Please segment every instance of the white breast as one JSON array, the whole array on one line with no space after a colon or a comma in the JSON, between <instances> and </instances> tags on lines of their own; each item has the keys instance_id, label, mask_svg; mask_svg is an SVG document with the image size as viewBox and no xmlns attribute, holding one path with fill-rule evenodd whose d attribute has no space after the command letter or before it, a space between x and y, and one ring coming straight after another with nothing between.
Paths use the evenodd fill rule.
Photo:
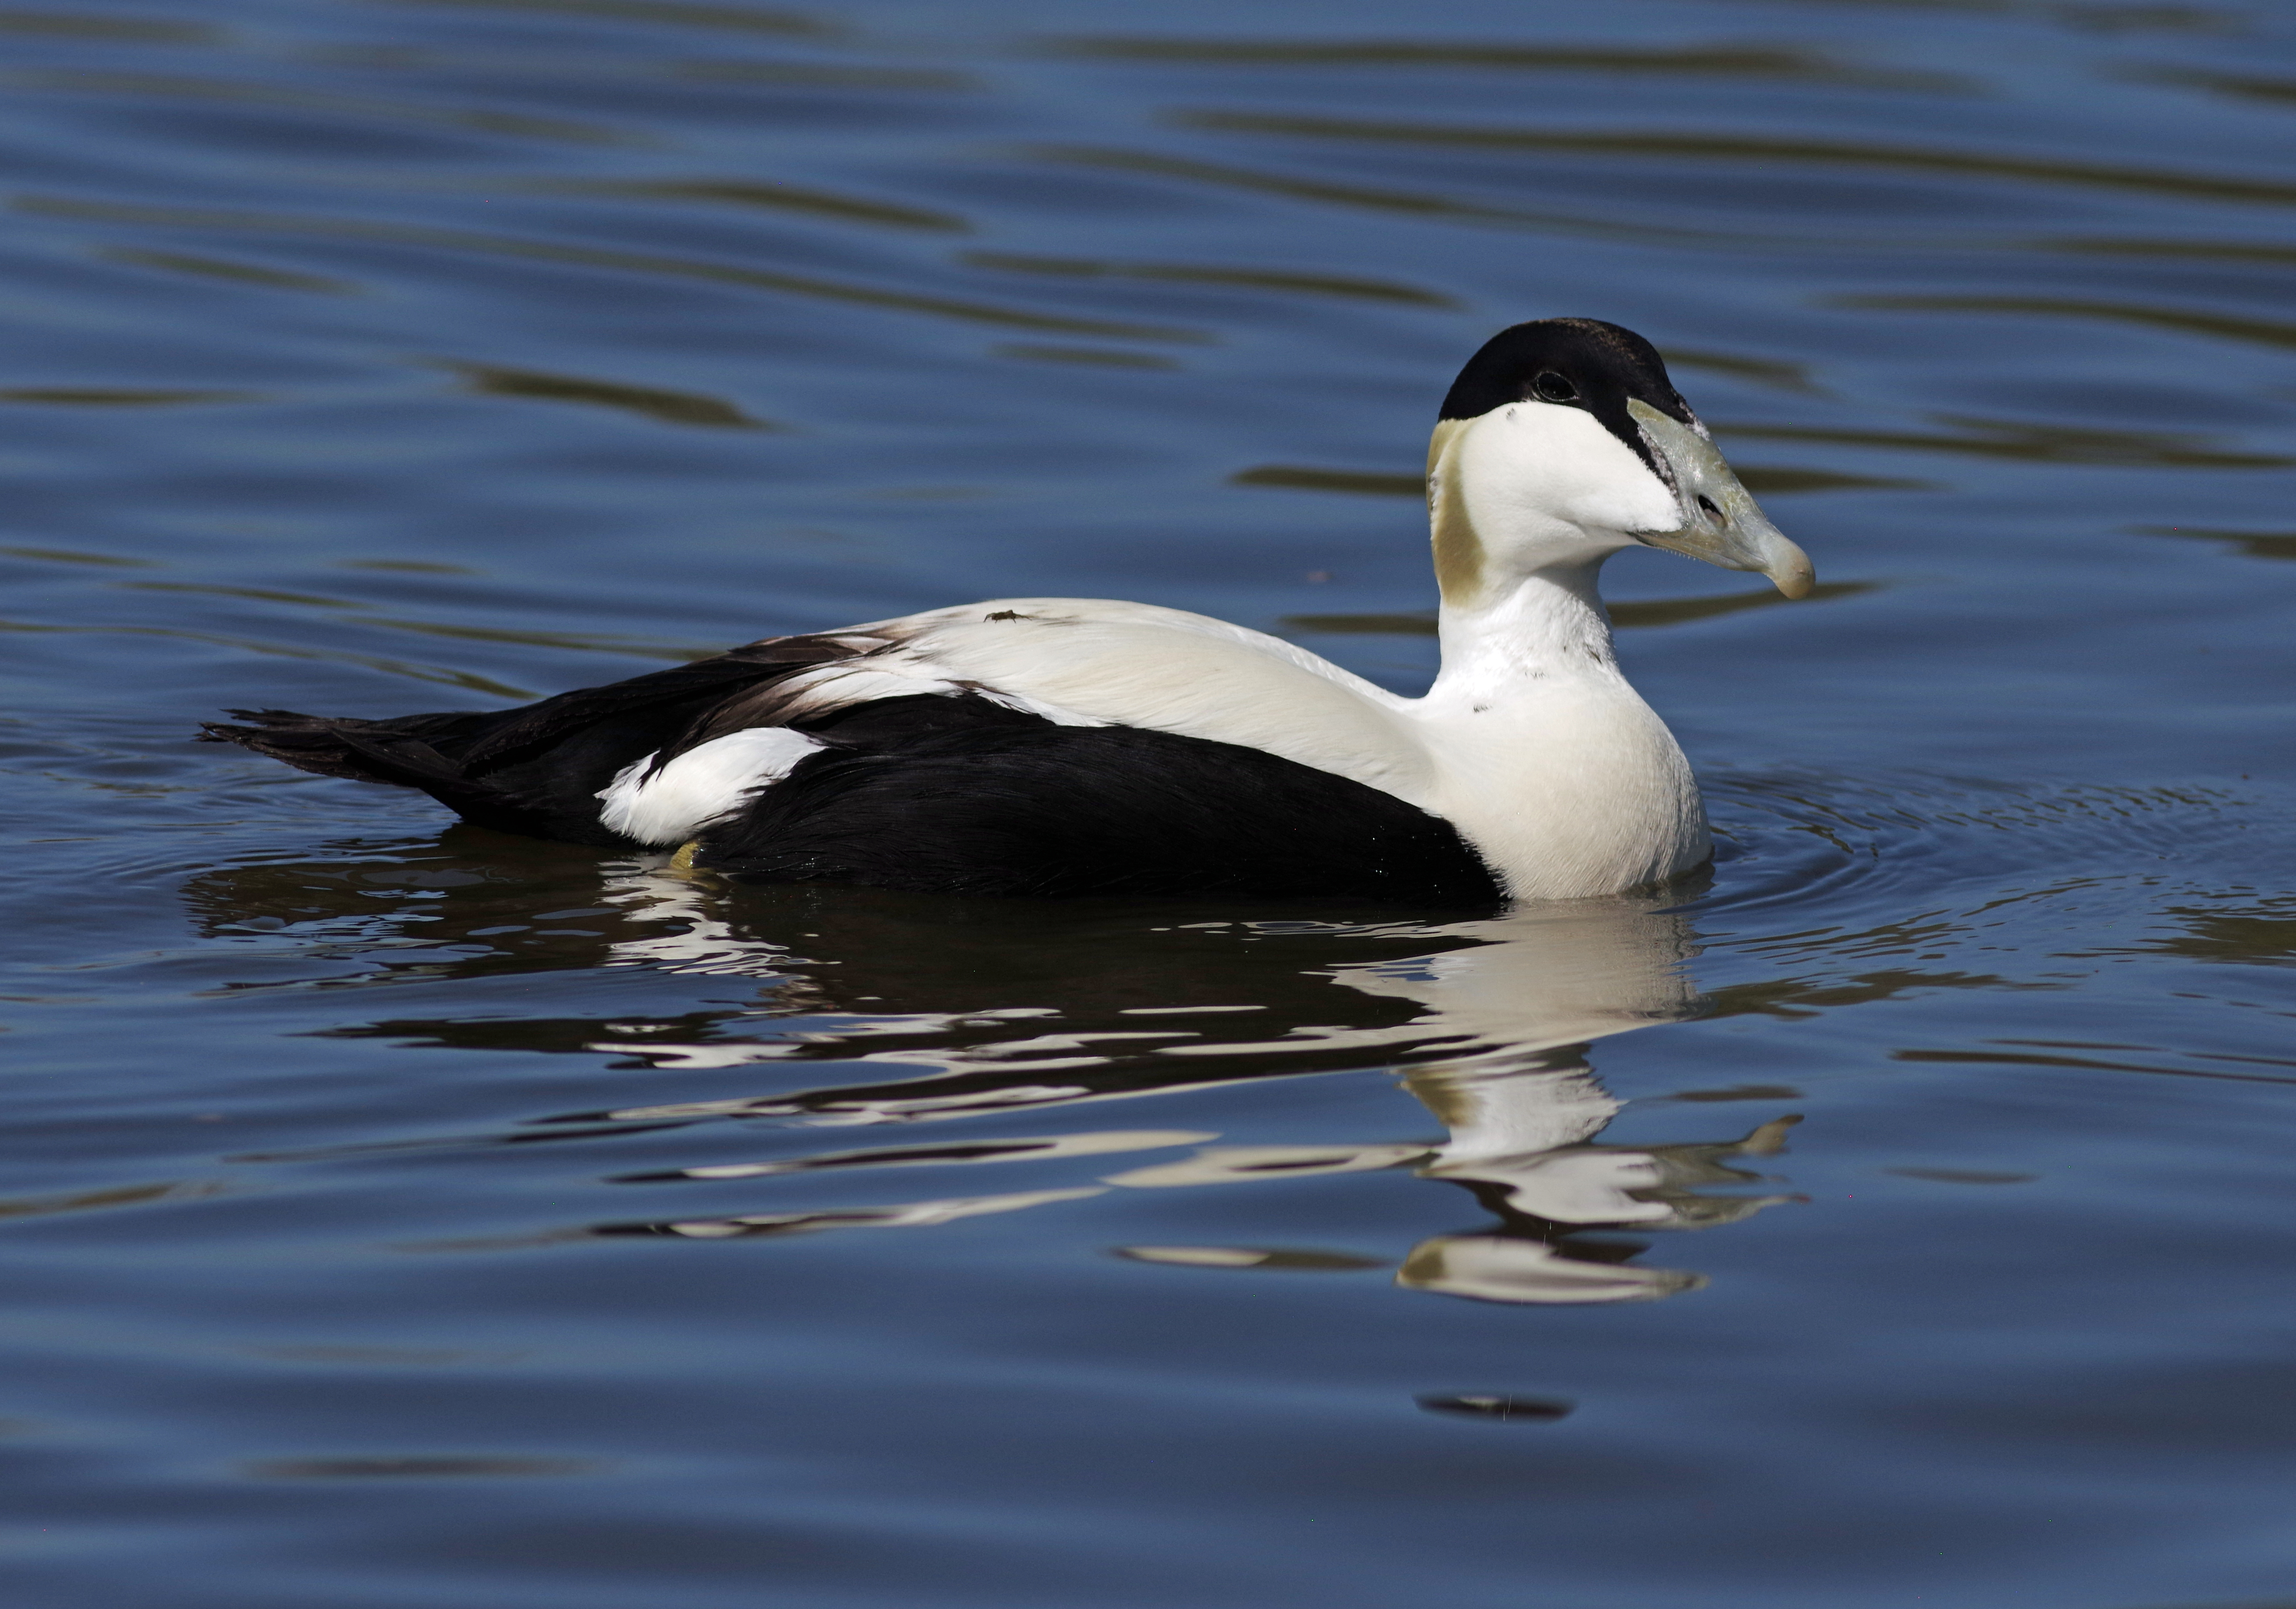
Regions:
<instances>
[{"instance_id":1,"label":"white breast","mask_svg":"<svg viewBox=\"0 0 2296 1609\"><path fill-rule=\"evenodd\" d=\"M1686 872L1707 859L1712 847L1694 776L1672 734L1621 676L1591 667L1585 675L1551 677L1480 700L1468 689L1439 686L1414 711L1435 759L1440 784L1423 807L1457 825L1519 899L1571 899L1620 892Z\"/></svg>"}]
</instances>

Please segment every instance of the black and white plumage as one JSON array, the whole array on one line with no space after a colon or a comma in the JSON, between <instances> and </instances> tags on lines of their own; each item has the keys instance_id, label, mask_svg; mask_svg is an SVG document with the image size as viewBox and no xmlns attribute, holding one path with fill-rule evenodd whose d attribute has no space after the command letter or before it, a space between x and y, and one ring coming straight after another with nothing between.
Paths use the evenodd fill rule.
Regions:
<instances>
[{"instance_id":1,"label":"black and white plumage","mask_svg":"<svg viewBox=\"0 0 2296 1609\"><path fill-rule=\"evenodd\" d=\"M1557 318L1503 331L1472 357L1446 398L1428 461L1444 667L1424 698L1400 698L1281 639L1181 611L1100 600L1005 598L825 633L767 639L702 661L509 710L365 720L252 710L206 732L310 771L419 788L478 825L601 847L681 849L689 862L761 878L982 894L1192 893L1356 897L1460 905L1612 893L1690 870L1711 849L1695 785L1678 746L1617 669L1595 578L1608 554L1637 542L1768 575L1791 597L1809 589L1809 562L1760 514L1641 337L1598 321Z\"/></svg>"}]
</instances>

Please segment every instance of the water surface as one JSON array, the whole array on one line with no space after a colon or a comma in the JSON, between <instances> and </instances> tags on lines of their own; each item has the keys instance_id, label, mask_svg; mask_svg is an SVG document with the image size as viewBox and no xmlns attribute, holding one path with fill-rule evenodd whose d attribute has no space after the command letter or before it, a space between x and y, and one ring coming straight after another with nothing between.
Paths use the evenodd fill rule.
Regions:
<instances>
[{"instance_id":1,"label":"water surface","mask_svg":"<svg viewBox=\"0 0 2296 1609\"><path fill-rule=\"evenodd\" d=\"M9 1602L43 1609L752 1609L756 1605L1554 1609L2253 1609L2294 1594L2296 773L2289 760L2296 507L2296 26L2273 5L1628 0L1611 5L1059 0L771 7L675 0L42 1L0 12L0 572L10 823L4 992ZM193 723L232 704L368 714L496 706L751 640L999 594L1139 597L1272 629L1406 692L1435 663L1417 469L1436 400L1465 353L1502 324L1562 313L1643 330L1825 583L1800 605L1655 553L1611 567L1624 661L1700 767L1724 849L1711 874L1660 894L1467 921L1396 907L949 900L831 888L734 889L643 862L447 826L430 802L188 743Z\"/></svg>"}]
</instances>

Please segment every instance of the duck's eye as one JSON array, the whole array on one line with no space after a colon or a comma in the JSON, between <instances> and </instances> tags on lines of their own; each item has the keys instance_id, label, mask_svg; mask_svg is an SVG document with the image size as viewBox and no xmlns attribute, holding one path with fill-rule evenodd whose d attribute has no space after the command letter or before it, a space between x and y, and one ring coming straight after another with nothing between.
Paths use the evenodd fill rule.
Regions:
<instances>
[{"instance_id":1,"label":"duck's eye","mask_svg":"<svg viewBox=\"0 0 2296 1609\"><path fill-rule=\"evenodd\" d=\"M1553 403L1565 403L1578 400L1580 394L1570 380L1558 373L1548 371L1538 374L1533 382L1533 390L1540 399Z\"/></svg>"}]
</instances>

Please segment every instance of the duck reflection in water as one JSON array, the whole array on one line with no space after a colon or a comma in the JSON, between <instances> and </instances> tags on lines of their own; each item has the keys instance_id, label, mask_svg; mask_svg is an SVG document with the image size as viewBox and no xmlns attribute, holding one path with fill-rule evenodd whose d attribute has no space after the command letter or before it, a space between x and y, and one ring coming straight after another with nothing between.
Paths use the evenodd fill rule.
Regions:
<instances>
[{"instance_id":1,"label":"duck reflection in water","mask_svg":"<svg viewBox=\"0 0 2296 1609\"><path fill-rule=\"evenodd\" d=\"M1466 1189L1497 1221L1423 1241L1402 1259L1396 1282L1409 1289L1519 1304L1652 1300L1698 1286L1699 1275L1638 1266L1635 1233L1726 1225L1784 1199L1740 1165L1781 1150L1790 1116L1724 1141L1623 1147L1597 1143L1621 1104L1593 1075L1589 1043L1707 1010L1687 972L1695 942L1689 919L1651 898L1533 905L1492 918L1425 924L1378 907L1291 910L1152 902L957 901L861 889L743 888L642 862L599 864L594 856L458 829L428 843L351 846L331 860L216 868L185 891L202 927L306 956L373 1003L440 976L524 974L523 997L577 1012L595 997L602 967L753 981L757 1000L661 1017L392 1020L378 1013L333 1033L419 1046L616 1055L646 1083L753 1064L768 1089L736 1098L660 1101L533 1117L503 1139L611 1146L645 1131L693 1128L706 1162L607 1176L619 1185L813 1193L921 1168L1046 1162L1063 1176L1040 1188L766 1211L662 1213L570 1232L717 1239L935 1225L1102 1195L1402 1170ZM1218 1085L1393 1067L1448 1137L1336 1145L1221 1145L1211 1131L1134 1128L1012 1137L996 1119ZM1393 1257L1268 1246L1142 1244L1119 1248L1128 1259L1202 1268L1360 1268L1391 1265ZM824 1149L803 1143L809 1132L932 1126L913 1143ZM703 1136L754 1135L767 1155L732 1158ZM1111 1168L1119 1154L1185 1148L1182 1158Z\"/></svg>"},{"instance_id":2,"label":"duck reflection in water","mask_svg":"<svg viewBox=\"0 0 2296 1609\"><path fill-rule=\"evenodd\" d=\"M1589 1040L1701 1014L1703 1004L1686 972L1694 940L1686 918L1650 900L1615 899L1554 904L1417 932L1465 945L1432 954L1331 966L1319 973L1332 984L1421 1008L1406 1022L1376 1027L1295 1026L1283 1039L1204 1040L1157 1047L1149 1054L1176 1059L1269 1057L1294 1050L1383 1047L1396 1053L1449 1052L1406 1072L1401 1081L1449 1131L1440 1145L1201 1146L1188 1158L1105 1175L1104 1186L1151 1189L1220 1186L1398 1168L1465 1187L1500 1221L1479 1233L1432 1236L1412 1249L1395 1277L1404 1288L1511 1303L1585 1304L1656 1299L1704 1285L1696 1273L1632 1265L1641 1244L1583 1238L1589 1231L1692 1229L1732 1223L1795 1196L1778 1194L1703 1194L1698 1186L1759 1185L1762 1176L1726 1161L1778 1153L1798 1117L1783 1116L1728 1141L1624 1147L1594 1143L1622 1104L1596 1080L1585 1053ZM978 1112L987 1104L1048 1104L1100 1096L1095 1088L1046 1088L1038 1059L1002 1092L969 1079L940 1105L929 1080L815 1092L816 1121L909 1121ZM707 1236L922 1224L1099 1193L1062 1191L922 1203L855 1214L783 1214L629 1227L652 1232ZM643 874L625 882L622 897L688 921L683 932L618 946L619 961L742 968L742 939L705 911L697 890ZM1135 1260L1216 1268L1337 1268L1376 1266L1376 1260L1321 1252L1233 1246L1136 1245L1119 1249ZM1023 1143L1070 1155L1096 1137L1111 1150L1190 1137L1151 1131ZM960 1159L941 1146L874 1153L886 1162L930 1152L939 1160L1014 1160L993 1142ZM794 1111L805 1096L746 1104L749 1112ZM724 1177L741 1169L701 1169L658 1178ZM673 1108L615 1112L616 1117L668 1115ZM840 1166L869 1159L863 1152L838 1156Z\"/></svg>"},{"instance_id":3,"label":"duck reflection in water","mask_svg":"<svg viewBox=\"0 0 2296 1609\"><path fill-rule=\"evenodd\" d=\"M1694 1186L1759 1183L1760 1175L1726 1164L1726 1157L1774 1155L1797 1118L1782 1117L1730 1141L1629 1148L1590 1143L1618 1107L1582 1064L1575 1068L1490 1074L1434 1067L1406 1075L1406 1085L1451 1126L1451 1139L1441 1146L1209 1149L1189 1162L1115 1175L1109 1183L1142 1186L1223 1183L1372 1167L1410 1166L1420 1177L1464 1185L1501 1222L1482 1233L1434 1236L1414 1246L1395 1277L1403 1287L1496 1301L1570 1305L1655 1299L1703 1285L1700 1274L1628 1264L1640 1244L1577 1239L1587 1230L1702 1228L1736 1221L1792 1195L1708 1195ZM1126 1247L1141 1260L1219 1267L1287 1264L1286 1254L1218 1247Z\"/></svg>"}]
</instances>

